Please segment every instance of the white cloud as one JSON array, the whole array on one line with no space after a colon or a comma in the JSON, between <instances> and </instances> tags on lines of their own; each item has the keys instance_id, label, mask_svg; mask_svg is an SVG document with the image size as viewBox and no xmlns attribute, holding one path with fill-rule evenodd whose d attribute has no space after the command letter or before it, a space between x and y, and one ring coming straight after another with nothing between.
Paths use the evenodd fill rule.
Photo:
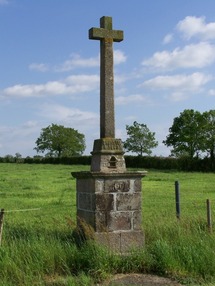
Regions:
<instances>
[{"instance_id":1,"label":"white cloud","mask_svg":"<svg viewBox=\"0 0 215 286\"><path fill-rule=\"evenodd\" d=\"M20 84L4 89L2 93L4 97L33 97L51 95L73 94L90 91L98 88L99 82L99 75L72 75L60 81L50 81L44 84L40 84L36 85L35 84L25 85Z\"/></svg>"},{"instance_id":2,"label":"white cloud","mask_svg":"<svg viewBox=\"0 0 215 286\"><path fill-rule=\"evenodd\" d=\"M164 37L163 42L163 44L167 44L171 42L173 39L173 34L168 34Z\"/></svg>"},{"instance_id":3,"label":"white cloud","mask_svg":"<svg viewBox=\"0 0 215 286\"><path fill-rule=\"evenodd\" d=\"M210 89L209 91L209 95L214 96L215 96L215 89Z\"/></svg>"},{"instance_id":4,"label":"white cloud","mask_svg":"<svg viewBox=\"0 0 215 286\"><path fill-rule=\"evenodd\" d=\"M58 66L54 67L55 71L61 72L70 71L76 68L85 68L98 67L100 64L100 55L99 55L95 57L87 58L83 58L78 54L72 54L68 60ZM114 50L114 64L117 65L122 63L126 61L126 57L124 53L120 50Z\"/></svg>"},{"instance_id":5,"label":"white cloud","mask_svg":"<svg viewBox=\"0 0 215 286\"><path fill-rule=\"evenodd\" d=\"M138 94L132 94L134 95L124 96L120 96L116 97L115 101L116 105L123 105L139 103L144 103L142 102L147 103L145 102L149 103L149 99L145 96Z\"/></svg>"},{"instance_id":6,"label":"white cloud","mask_svg":"<svg viewBox=\"0 0 215 286\"><path fill-rule=\"evenodd\" d=\"M3 90L3 92L5 96L23 97L29 97L37 95L44 90L44 86L42 85L23 85L19 84L11 87L9 87Z\"/></svg>"},{"instance_id":7,"label":"white cloud","mask_svg":"<svg viewBox=\"0 0 215 286\"><path fill-rule=\"evenodd\" d=\"M142 62L142 66L148 67L154 69L172 70L178 68L202 68L211 65L215 60L215 46L210 44L206 42L201 42L197 44L191 44L186 46L182 49L178 48L175 49L171 52L167 51L157 52L150 58Z\"/></svg>"},{"instance_id":8,"label":"white cloud","mask_svg":"<svg viewBox=\"0 0 215 286\"><path fill-rule=\"evenodd\" d=\"M188 40L192 38L192 37L196 37L200 39L206 40L215 39L215 22L207 23L205 21L205 17L199 17L191 16L187 16L187 17L178 23L176 28L177 28L178 31L182 33L184 37Z\"/></svg>"},{"instance_id":9,"label":"white cloud","mask_svg":"<svg viewBox=\"0 0 215 286\"><path fill-rule=\"evenodd\" d=\"M71 127L76 129L86 135L87 146L88 144L88 137L90 132L90 136L94 132L95 126L99 125L99 115L95 113L72 108L68 108L62 105L52 104L43 104L40 108L38 112L40 120L41 121L31 120L22 123L21 125L7 126L0 125L0 156L4 156L7 154L15 155L16 152L19 152L23 157L36 155L36 151L32 150L36 146L35 143L36 139L38 138L42 128L43 128L51 124L52 122L56 124L61 124L67 127ZM88 154L92 148L89 143L89 149ZM92 143L94 138L92 138L91 143Z\"/></svg>"},{"instance_id":10,"label":"white cloud","mask_svg":"<svg viewBox=\"0 0 215 286\"><path fill-rule=\"evenodd\" d=\"M115 74L114 79L114 83L117 84L121 84L127 81L125 80L128 80L128 77L124 75L119 74Z\"/></svg>"},{"instance_id":11,"label":"white cloud","mask_svg":"<svg viewBox=\"0 0 215 286\"><path fill-rule=\"evenodd\" d=\"M33 63L29 65L29 69L31 70L35 70L41 72L45 72L49 70L49 68L47 64L42 63L38 64L37 63Z\"/></svg>"},{"instance_id":12,"label":"white cloud","mask_svg":"<svg viewBox=\"0 0 215 286\"><path fill-rule=\"evenodd\" d=\"M32 155L33 152L34 154L33 147L34 149L36 139L39 135L39 133L41 128L36 121L35 123L29 121L21 125L10 127L12 126L0 126L1 137L0 142L0 146L1 156L5 156L7 154L15 155L16 152L18 152L25 157L25 156Z\"/></svg>"},{"instance_id":13,"label":"white cloud","mask_svg":"<svg viewBox=\"0 0 215 286\"><path fill-rule=\"evenodd\" d=\"M25 128L30 128L37 127L38 126L38 122L36 121L30 120L26 122L23 124L24 129Z\"/></svg>"},{"instance_id":14,"label":"white cloud","mask_svg":"<svg viewBox=\"0 0 215 286\"><path fill-rule=\"evenodd\" d=\"M125 52L123 52L120 50L114 50L114 64L116 65L126 62L127 58L124 53Z\"/></svg>"},{"instance_id":15,"label":"white cloud","mask_svg":"<svg viewBox=\"0 0 215 286\"><path fill-rule=\"evenodd\" d=\"M165 96L165 98L174 102L177 102L186 100L189 96L190 95L185 92L176 91L174 92L173 92L169 95Z\"/></svg>"},{"instance_id":16,"label":"white cloud","mask_svg":"<svg viewBox=\"0 0 215 286\"><path fill-rule=\"evenodd\" d=\"M168 89L180 91L186 91L195 92L199 91L202 87L203 86L209 82L212 78L210 75L206 75L202 73L197 72L189 75L182 74L169 76L168 75L164 76L158 76L152 79L147 80L140 85L140 86L145 87L152 89L159 89L166 90Z\"/></svg>"},{"instance_id":17,"label":"white cloud","mask_svg":"<svg viewBox=\"0 0 215 286\"><path fill-rule=\"evenodd\" d=\"M100 78L99 75L73 75L66 78L65 83L68 87L70 95L71 94L78 94L82 92L86 92L98 89L99 87Z\"/></svg>"},{"instance_id":18,"label":"white cloud","mask_svg":"<svg viewBox=\"0 0 215 286\"><path fill-rule=\"evenodd\" d=\"M77 54L72 54L69 59L64 62L64 63L60 65L55 67L55 70L61 72L69 71L74 69L77 68L87 68L92 67L99 66L99 56L93 58L93 57L87 59L81 58L81 56Z\"/></svg>"},{"instance_id":19,"label":"white cloud","mask_svg":"<svg viewBox=\"0 0 215 286\"><path fill-rule=\"evenodd\" d=\"M88 129L90 124L96 124L94 123L99 121L98 116L96 113L87 111L83 111L79 109L75 108L69 108L62 105L54 104L43 104L40 109L40 113L39 111L40 116L47 118L49 121L54 122L61 122L65 124L65 123L71 125L76 128L81 126L84 129Z\"/></svg>"}]
</instances>

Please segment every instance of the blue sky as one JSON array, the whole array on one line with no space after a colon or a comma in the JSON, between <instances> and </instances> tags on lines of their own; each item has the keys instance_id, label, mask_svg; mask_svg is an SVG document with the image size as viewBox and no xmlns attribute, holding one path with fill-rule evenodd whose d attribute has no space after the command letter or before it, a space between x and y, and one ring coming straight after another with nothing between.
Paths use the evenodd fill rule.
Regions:
<instances>
[{"instance_id":1,"label":"blue sky","mask_svg":"<svg viewBox=\"0 0 215 286\"><path fill-rule=\"evenodd\" d=\"M152 151L154 155L168 156L171 151L161 143L166 137L174 119L185 109L194 109L201 112L214 109L215 87L215 0L209 0L111 0L107 1L95 0L0 0L0 153L0 157L18 152L24 157L36 155L35 144L42 128L54 123L74 128L85 135L87 147L85 154L90 154L93 147L93 141L99 137L99 41L88 40L88 30L92 27L99 27L99 19L103 16L111 16L113 20L113 29L124 30L124 42L114 43L115 100L116 138L126 139L126 125L131 125L135 121L146 124L156 135L160 145Z\"/></svg>"}]
</instances>

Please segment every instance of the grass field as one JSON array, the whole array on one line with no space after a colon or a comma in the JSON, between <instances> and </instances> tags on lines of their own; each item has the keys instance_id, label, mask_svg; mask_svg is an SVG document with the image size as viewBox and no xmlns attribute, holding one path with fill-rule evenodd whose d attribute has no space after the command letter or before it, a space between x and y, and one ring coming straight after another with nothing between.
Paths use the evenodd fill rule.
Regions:
<instances>
[{"instance_id":1,"label":"grass field","mask_svg":"<svg viewBox=\"0 0 215 286\"><path fill-rule=\"evenodd\" d=\"M0 249L0 286L59 285L93 285L111 275L124 272L154 273L165 276L173 277L186 285L215 285L215 234L208 232L206 217L206 199L210 199L212 206L212 217L215 217L215 174L207 173L162 172L148 169L148 175L143 180L143 199L142 203L143 215L143 227L146 239L145 247L134 252L128 257L119 257L90 242L78 248L71 235L76 223L75 186L75 180L71 175L71 171L89 170L89 166L43 165L13 164L0 164L0 208L5 208L4 224L2 242ZM180 182L181 204L181 217L180 221L176 219L174 185L175 180Z\"/></svg>"}]
</instances>

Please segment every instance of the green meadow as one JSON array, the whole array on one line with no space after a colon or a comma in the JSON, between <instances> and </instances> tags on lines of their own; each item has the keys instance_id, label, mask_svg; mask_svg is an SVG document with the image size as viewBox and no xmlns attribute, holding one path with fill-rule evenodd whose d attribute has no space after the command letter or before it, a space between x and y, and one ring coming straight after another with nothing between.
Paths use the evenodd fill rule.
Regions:
<instances>
[{"instance_id":1,"label":"green meadow","mask_svg":"<svg viewBox=\"0 0 215 286\"><path fill-rule=\"evenodd\" d=\"M0 208L5 210L2 240L0 248L0 286L6 286L53 285L57 286L82 285L96 285L117 273L150 273L173 278L185 285L195 286L200 285L209 286L215 285L215 231L209 232L207 227L206 204L206 199L210 199L212 208L212 220L215 216L215 173L190 173L171 171L148 170L148 174L142 181L143 188L142 195L143 227L145 234L145 247L137 250L133 249L130 256L119 256L90 241L83 244L77 244L72 234L76 224L76 201L75 180L70 173L74 171L89 170L89 166L48 165L36 164L13 164L1 163L0 168ZM174 184L176 180L180 182L181 206L181 217L179 221L176 217Z\"/></svg>"}]
</instances>

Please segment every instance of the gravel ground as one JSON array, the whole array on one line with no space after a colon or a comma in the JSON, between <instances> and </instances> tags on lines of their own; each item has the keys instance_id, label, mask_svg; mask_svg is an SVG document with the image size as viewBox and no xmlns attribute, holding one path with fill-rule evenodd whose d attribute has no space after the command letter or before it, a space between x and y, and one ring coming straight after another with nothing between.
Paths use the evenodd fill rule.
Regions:
<instances>
[{"instance_id":1,"label":"gravel ground","mask_svg":"<svg viewBox=\"0 0 215 286\"><path fill-rule=\"evenodd\" d=\"M105 282L101 285L99 286L141 286L139 285L146 286L182 286L182 285L170 279L165 278L157 276L152 275L140 274L120 274L116 275L109 280Z\"/></svg>"}]
</instances>

